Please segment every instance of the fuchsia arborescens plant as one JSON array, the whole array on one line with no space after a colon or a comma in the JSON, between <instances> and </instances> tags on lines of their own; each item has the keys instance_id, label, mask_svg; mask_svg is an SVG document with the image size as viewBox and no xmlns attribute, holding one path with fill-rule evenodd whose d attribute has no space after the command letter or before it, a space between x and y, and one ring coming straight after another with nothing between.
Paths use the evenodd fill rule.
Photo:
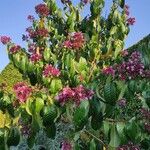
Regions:
<instances>
[{"instance_id":1,"label":"fuchsia arborescens plant","mask_svg":"<svg viewBox=\"0 0 150 150\"><path fill-rule=\"evenodd\" d=\"M48 138L55 138L56 132L56 124L64 120L68 123L74 125L60 145L62 150L69 150L73 149L78 150L98 150L102 149L115 150L128 150L126 149L137 150L142 149L147 150L150 146L149 140L150 136L150 89L150 72L149 67L145 67L141 54L137 51L132 52L124 50L124 42L129 32L130 26L134 24L135 18L129 17L129 6L125 5L125 0L113 0L111 9L107 18L103 18L102 11L105 5L105 0L81 0L77 6L73 6L73 1L69 0L61 0L64 9L59 8L54 0L44 0L44 3L35 6L35 10L39 17L39 20L29 14L28 19L33 25L26 29L27 34L23 36L23 40L27 42L27 49L13 43L9 37L5 36L1 36L1 42L7 46L8 55L10 60L14 65L23 75L27 82L17 83L14 87L14 93L7 93L3 87L0 93L0 108L6 116L10 118L10 123L4 124L4 128L0 128L0 149L9 149L10 146L17 146L20 140L20 136L26 136L29 149L35 144L35 138L39 130L44 130ZM82 19L81 12L88 3L90 6L90 15Z\"/></svg>"}]
</instances>

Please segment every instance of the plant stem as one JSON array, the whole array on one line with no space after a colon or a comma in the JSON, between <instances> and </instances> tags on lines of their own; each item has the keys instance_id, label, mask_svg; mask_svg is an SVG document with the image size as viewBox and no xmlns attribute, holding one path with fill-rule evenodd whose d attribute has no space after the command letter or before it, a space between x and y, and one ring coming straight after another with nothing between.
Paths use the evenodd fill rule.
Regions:
<instances>
[{"instance_id":1,"label":"plant stem","mask_svg":"<svg viewBox=\"0 0 150 150\"><path fill-rule=\"evenodd\" d=\"M100 139L90 132L85 129L84 131L91 136L101 143L104 147L107 147L105 143Z\"/></svg>"}]
</instances>

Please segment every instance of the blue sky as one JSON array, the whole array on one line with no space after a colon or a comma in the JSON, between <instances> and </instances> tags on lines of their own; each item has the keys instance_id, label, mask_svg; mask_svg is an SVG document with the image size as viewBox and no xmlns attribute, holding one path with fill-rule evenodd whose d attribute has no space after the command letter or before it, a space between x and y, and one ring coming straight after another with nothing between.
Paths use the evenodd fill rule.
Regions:
<instances>
[{"instance_id":1,"label":"blue sky","mask_svg":"<svg viewBox=\"0 0 150 150\"><path fill-rule=\"evenodd\" d=\"M26 46L24 45L26 44L22 42L22 34L26 32L25 31L26 27L30 26L30 23L26 19L29 14L35 14L34 12L34 8L37 4L42 2L42 0L13 0L15 1L9 0L2 0L0 6L0 35L7 35L11 37L15 43ZM126 2L130 7L130 12L132 17L133 15L136 19L136 23L132 28L131 26L131 31L126 41L126 47L128 47L135 43L150 33L150 11L149 13L150 5L150 0L126 0ZM4 46L0 44L0 72L1 72L3 68L7 65L9 61L7 55L6 51ZM108 7L112 1L113 0L106 0L106 10L103 12L106 13L109 11ZM60 0L55 0L59 3ZM76 2L79 0L72 0ZM87 10L84 12L88 12L88 8Z\"/></svg>"}]
</instances>

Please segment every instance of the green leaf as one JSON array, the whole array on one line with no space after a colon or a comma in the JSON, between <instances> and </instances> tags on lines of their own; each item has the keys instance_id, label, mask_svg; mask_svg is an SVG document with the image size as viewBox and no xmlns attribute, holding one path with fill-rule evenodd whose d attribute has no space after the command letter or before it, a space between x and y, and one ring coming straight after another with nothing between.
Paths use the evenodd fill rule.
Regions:
<instances>
[{"instance_id":1,"label":"green leaf","mask_svg":"<svg viewBox=\"0 0 150 150\"><path fill-rule=\"evenodd\" d=\"M60 79L54 79L51 81L50 88L50 92L54 94L58 92L58 91L62 89L62 83Z\"/></svg>"},{"instance_id":2,"label":"green leaf","mask_svg":"<svg viewBox=\"0 0 150 150\"><path fill-rule=\"evenodd\" d=\"M29 136L28 140L27 138L27 144L30 149L33 148L33 147L35 143L35 139L36 141L35 136L36 138L35 134L31 134L31 136Z\"/></svg>"},{"instance_id":3,"label":"green leaf","mask_svg":"<svg viewBox=\"0 0 150 150\"><path fill-rule=\"evenodd\" d=\"M17 146L19 144L20 140L20 133L18 128L16 127L12 127L9 132L8 134L7 143L8 147L13 146Z\"/></svg>"},{"instance_id":4,"label":"green leaf","mask_svg":"<svg viewBox=\"0 0 150 150\"><path fill-rule=\"evenodd\" d=\"M91 127L95 130L99 130L101 128L103 121L103 115L100 111L100 113L94 116L92 116L91 121Z\"/></svg>"},{"instance_id":5,"label":"green leaf","mask_svg":"<svg viewBox=\"0 0 150 150\"><path fill-rule=\"evenodd\" d=\"M112 148L117 148L120 144L120 139L117 129L116 130L116 126L114 123L111 127L110 136L110 141L109 146Z\"/></svg>"},{"instance_id":6,"label":"green leaf","mask_svg":"<svg viewBox=\"0 0 150 150\"><path fill-rule=\"evenodd\" d=\"M92 150L96 150L96 144L94 139L93 138L90 142L90 146L89 149Z\"/></svg>"},{"instance_id":7,"label":"green leaf","mask_svg":"<svg viewBox=\"0 0 150 150\"><path fill-rule=\"evenodd\" d=\"M132 120L129 121L126 125L124 129L124 133L128 138L134 142L139 142L141 135L141 131L139 125L135 122L136 121L132 119Z\"/></svg>"},{"instance_id":8,"label":"green leaf","mask_svg":"<svg viewBox=\"0 0 150 150\"><path fill-rule=\"evenodd\" d=\"M75 126L75 127L77 130L81 130L87 122L89 109L89 102L87 100L83 100L85 101L82 101L75 111L73 118L73 122Z\"/></svg>"},{"instance_id":9,"label":"green leaf","mask_svg":"<svg viewBox=\"0 0 150 150\"><path fill-rule=\"evenodd\" d=\"M44 100L40 98L36 98L35 103L35 109L36 113L40 113L40 112L44 106Z\"/></svg>"},{"instance_id":10,"label":"green leaf","mask_svg":"<svg viewBox=\"0 0 150 150\"><path fill-rule=\"evenodd\" d=\"M124 133L124 131L125 123L123 122L117 122L116 126L120 139L122 144L127 142L127 139Z\"/></svg>"},{"instance_id":11,"label":"green leaf","mask_svg":"<svg viewBox=\"0 0 150 150\"><path fill-rule=\"evenodd\" d=\"M54 123L50 125L45 127L45 129L44 129L48 138L54 139L56 134L56 127Z\"/></svg>"},{"instance_id":12,"label":"green leaf","mask_svg":"<svg viewBox=\"0 0 150 150\"><path fill-rule=\"evenodd\" d=\"M125 2L125 0L119 0L119 4L121 8L124 8Z\"/></svg>"}]
</instances>

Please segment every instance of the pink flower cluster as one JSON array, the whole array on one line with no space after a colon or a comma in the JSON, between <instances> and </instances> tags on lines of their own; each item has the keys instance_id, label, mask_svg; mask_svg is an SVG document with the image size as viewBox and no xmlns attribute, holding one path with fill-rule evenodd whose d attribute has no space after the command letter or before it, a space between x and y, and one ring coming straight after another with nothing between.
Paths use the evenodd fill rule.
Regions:
<instances>
[{"instance_id":1,"label":"pink flower cluster","mask_svg":"<svg viewBox=\"0 0 150 150\"><path fill-rule=\"evenodd\" d=\"M65 48L72 49L79 49L83 47L85 40L82 32L75 32L71 34L70 35L70 39L65 41L64 42L63 44Z\"/></svg>"},{"instance_id":2,"label":"pink flower cluster","mask_svg":"<svg viewBox=\"0 0 150 150\"><path fill-rule=\"evenodd\" d=\"M145 122L144 125L145 130L150 134L150 111L148 109L142 108L141 110L141 114L142 118L144 121Z\"/></svg>"},{"instance_id":3,"label":"pink flower cluster","mask_svg":"<svg viewBox=\"0 0 150 150\"><path fill-rule=\"evenodd\" d=\"M41 38L48 37L49 33L48 30L44 28L40 28L36 30L33 30L32 27L27 28L26 30L28 33L30 38L33 39L39 37Z\"/></svg>"},{"instance_id":4,"label":"pink flower cluster","mask_svg":"<svg viewBox=\"0 0 150 150\"><path fill-rule=\"evenodd\" d=\"M145 123L144 126L145 130L150 134L150 123Z\"/></svg>"},{"instance_id":5,"label":"pink flower cluster","mask_svg":"<svg viewBox=\"0 0 150 150\"><path fill-rule=\"evenodd\" d=\"M144 66L142 62L141 63L140 53L136 51L132 53L128 61L124 62L121 64L116 66L117 71L120 79L124 80L128 78L131 79L133 79L140 76L140 77L144 77Z\"/></svg>"},{"instance_id":6,"label":"pink flower cluster","mask_svg":"<svg viewBox=\"0 0 150 150\"><path fill-rule=\"evenodd\" d=\"M67 141L63 141L61 146L61 150L72 150L72 146L71 143L70 143Z\"/></svg>"},{"instance_id":7,"label":"pink flower cluster","mask_svg":"<svg viewBox=\"0 0 150 150\"><path fill-rule=\"evenodd\" d=\"M134 24L136 21L134 17L131 17L127 19L127 24L130 25L134 25Z\"/></svg>"},{"instance_id":8,"label":"pink flower cluster","mask_svg":"<svg viewBox=\"0 0 150 150\"><path fill-rule=\"evenodd\" d=\"M125 98L121 98L123 99L118 100L117 104L121 107L123 108L124 107L127 105L127 100Z\"/></svg>"},{"instance_id":9,"label":"pink flower cluster","mask_svg":"<svg viewBox=\"0 0 150 150\"><path fill-rule=\"evenodd\" d=\"M16 45L12 46L9 50L9 52L12 54L19 52L17 51L20 51L21 47L19 45Z\"/></svg>"},{"instance_id":10,"label":"pink flower cluster","mask_svg":"<svg viewBox=\"0 0 150 150\"><path fill-rule=\"evenodd\" d=\"M20 82L14 85L14 90L16 94L16 96L19 101L19 102L24 103L30 95L32 91L32 90L27 84L23 82Z\"/></svg>"},{"instance_id":11,"label":"pink flower cluster","mask_svg":"<svg viewBox=\"0 0 150 150\"><path fill-rule=\"evenodd\" d=\"M127 5L125 5L124 10L125 8L125 13L128 17L130 13L129 10L129 6Z\"/></svg>"},{"instance_id":12,"label":"pink flower cluster","mask_svg":"<svg viewBox=\"0 0 150 150\"><path fill-rule=\"evenodd\" d=\"M45 4L37 4L39 5L35 6L35 9L36 13L40 15L41 16L45 17L49 15L50 13L50 11L47 5Z\"/></svg>"},{"instance_id":13,"label":"pink flower cluster","mask_svg":"<svg viewBox=\"0 0 150 150\"><path fill-rule=\"evenodd\" d=\"M102 73L106 75L110 75L114 77L116 77L122 80L133 79L137 78L138 77L146 78L150 78L150 71L145 69L144 65L141 61L141 56L139 52L135 51L136 52L133 52L129 58L129 59L126 60L126 59L120 64L115 64L114 66L110 66L103 69L102 68ZM122 54L125 56L129 55L128 54L128 52L126 51Z\"/></svg>"},{"instance_id":14,"label":"pink flower cluster","mask_svg":"<svg viewBox=\"0 0 150 150\"><path fill-rule=\"evenodd\" d=\"M33 53L32 55L31 53L30 60L35 63L41 60L42 59L42 55L37 53Z\"/></svg>"},{"instance_id":15,"label":"pink flower cluster","mask_svg":"<svg viewBox=\"0 0 150 150\"><path fill-rule=\"evenodd\" d=\"M124 8L125 12L125 13L129 18L127 20L127 24L130 25L134 25L135 21L135 18L133 17L129 17L130 14L129 10L129 6L127 5L126 4Z\"/></svg>"},{"instance_id":16,"label":"pink flower cluster","mask_svg":"<svg viewBox=\"0 0 150 150\"><path fill-rule=\"evenodd\" d=\"M62 105L63 105L67 102L71 100L73 100L78 106L82 100L86 100L91 99L94 94L95 93L91 90L87 89L81 85L78 86L74 88L67 87L63 88L61 92L60 92L56 98L61 104Z\"/></svg>"},{"instance_id":17,"label":"pink flower cluster","mask_svg":"<svg viewBox=\"0 0 150 150\"><path fill-rule=\"evenodd\" d=\"M54 67L53 66L48 64L48 65L45 66L44 69L43 73L44 77L50 77L51 76L56 77L60 76L60 70Z\"/></svg>"},{"instance_id":18,"label":"pink flower cluster","mask_svg":"<svg viewBox=\"0 0 150 150\"><path fill-rule=\"evenodd\" d=\"M135 146L132 142L128 142L128 144L124 145L118 147L117 150L140 150L140 147L136 145Z\"/></svg>"},{"instance_id":19,"label":"pink flower cluster","mask_svg":"<svg viewBox=\"0 0 150 150\"><path fill-rule=\"evenodd\" d=\"M5 45L9 43L11 40L11 38L7 36L1 36L0 38L0 42L1 42Z\"/></svg>"},{"instance_id":20,"label":"pink flower cluster","mask_svg":"<svg viewBox=\"0 0 150 150\"><path fill-rule=\"evenodd\" d=\"M110 75L114 76L115 75L115 71L112 66L107 66L109 67L106 67L102 69L102 73L106 75Z\"/></svg>"},{"instance_id":21,"label":"pink flower cluster","mask_svg":"<svg viewBox=\"0 0 150 150\"><path fill-rule=\"evenodd\" d=\"M28 46L28 51L31 53L35 53L36 51L36 44L32 43L31 42Z\"/></svg>"}]
</instances>

